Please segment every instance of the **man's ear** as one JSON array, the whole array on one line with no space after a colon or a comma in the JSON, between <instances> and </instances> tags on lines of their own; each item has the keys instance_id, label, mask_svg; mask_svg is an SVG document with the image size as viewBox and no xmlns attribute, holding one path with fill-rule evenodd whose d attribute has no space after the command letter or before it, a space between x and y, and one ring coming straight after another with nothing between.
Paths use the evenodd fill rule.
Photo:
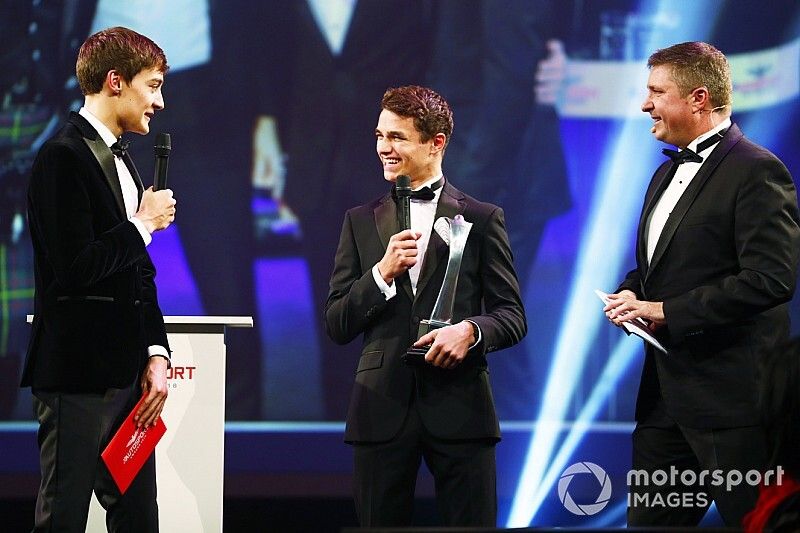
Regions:
<instances>
[{"instance_id":1,"label":"man's ear","mask_svg":"<svg viewBox=\"0 0 800 533\"><path fill-rule=\"evenodd\" d=\"M444 133L439 133L435 134L432 138L432 152L438 152L443 151L447 141L447 137Z\"/></svg>"},{"instance_id":2,"label":"man's ear","mask_svg":"<svg viewBox=\"0 0 800 533\"><path fill-rule=\"evenodd\" d=\"M112 94L116 95L120 94L122 87L122 77L117 70L112 69L108 71L107 76L106 74L105 84L108 88Z\"/></svg>"},{"instance_id":3,"label":"man's ear","mask_svg":"<svg viewBox=\"0 0 800 533\"><path fill-rule=\"evenodd\" d=\"M710 103L710 95L708 89L704 85L693 90L691 96L692 113L703 111Z\"/></svg>"}]
</instances>

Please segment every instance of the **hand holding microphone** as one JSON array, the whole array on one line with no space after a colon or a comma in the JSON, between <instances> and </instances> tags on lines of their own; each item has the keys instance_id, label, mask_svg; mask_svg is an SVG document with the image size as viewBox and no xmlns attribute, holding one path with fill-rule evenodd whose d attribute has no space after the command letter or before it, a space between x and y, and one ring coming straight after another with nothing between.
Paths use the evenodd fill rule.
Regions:
<instances>
[{"instance_id":1,"label":"hand holding microphone","mask_svg":"<svg viewBox=\"0 0 800 533\"><path fill-rule=\"evenodd\" d=\"M176 201L173 197L173 191L166 188L167 182L168 160L171 148L171 139L169 133L158 133L154 147L155 157L154 177L153 186L144 191L138 210L134 216L142 222L149 233L165 229L174 221L176 209Z\"/></svg>"},{"instance_id":2,"label":"hand holding microphone","mask_svg":"<svg viewBox=\"0 0 800 533\"><path fill-rule=\"evenodd\" d=\"M378 264L378 270L386 283L391 284L393 279L402 274L416 264L418 252L416 241L421 237L421 233L410 230L410 203L411 193L410 178L405 175L399 175L396 180L395 189L397 200L397 209L400 231L391 237L384 256Z\"/></svg>"},{"instance_id":3,"label":"hand holding microphone","mask_svg":"<svg viewBox=\"0 0 800 533\"><path fill-rule=\"evenodd\" d=\"M149 233L165 229L174 221L176 209L176 201L173 197L173 193L171 189L167 189L156 191L151 187L144 191L137 213L134 216L142 222Z\"/></svg>"}]
</instances>

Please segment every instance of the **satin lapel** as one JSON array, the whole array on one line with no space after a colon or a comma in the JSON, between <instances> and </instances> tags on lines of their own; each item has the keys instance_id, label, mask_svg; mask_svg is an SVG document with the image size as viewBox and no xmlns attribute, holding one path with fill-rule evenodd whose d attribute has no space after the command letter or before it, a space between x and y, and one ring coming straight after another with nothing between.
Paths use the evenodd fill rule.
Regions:
<instances>
[{"instance_id":1,"label":"satin lapel","mask_svg":"<svg viewBox=\"0 0 800 533\"><path fill-rule=\"evenodd\" d=\"M730 130L709 155L701 166L697 173L669 216L661 233L648 269L648 274L653 271L663 256L666 249L685 215L706 183L722 160L743 135L734 124Z\"/></svg>"},{"instance_id":2,"label":"satin lapel","mask_svg":"<svg viewBox=\"0 0 800 533\"><path fill-rule=\"evenodd\" d=\"M428 247L425 254L416 292L418 298L421 295L439 264L447 262L449 248L432 227ZM444 217L452 218L458 214L463 213L464 207L463 194L446 182L440 197L434 219L434 225L439 218Z\"/></svg>"},{"instance_id":3,"label":"satin lapel","mask_svg":"<svg viewBox=\"0 0 800 533\"><path fill-rule=\"evenodd\" d=\"M396 205L388 193L380 202L373 212L377 229L381 242L383 251L387 249L390 237L398 232L397 212ZM396 279L398 283L406 292L411 300L413 300L413 292L410 284L410 280L407 273Z\"/></svg>"},{"instance_id":4,"label":"satin lapel","mask_svg":"<svg viewBox=\"0 0 800 533\"><path fill-rule=\"evenodd\" d=\"M660 167L653 179L646 195L644 204L640 218L637 236L637 264L642 268L647 269L647 247L646 236L647 221L654 206L670 182L671 176L670 170L673 165L667 164Z\"/></svg>"},{"instance_id":5,"label":"satin lapel","mask_svg":"<svg viewBox=\"0 0 800 533\"><path fill-rule=\"evenodd\" d=\"M119 178L117 172L113 154L110 149L98 134L94 139L84 136L84 141L91 151L99 163L104 175L106 182L110 188L116 201L120 216L124 219L127 218L124 203L122 191Z\"/></svg>"}]
</instances>

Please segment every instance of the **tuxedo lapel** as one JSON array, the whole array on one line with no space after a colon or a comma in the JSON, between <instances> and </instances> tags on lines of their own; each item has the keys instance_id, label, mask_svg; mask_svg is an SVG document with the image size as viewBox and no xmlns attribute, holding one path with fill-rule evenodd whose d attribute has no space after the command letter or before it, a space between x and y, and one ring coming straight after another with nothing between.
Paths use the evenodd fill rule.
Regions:
<instances>
[{"instance_id":1,"label":"tuxedo lapel","mask_svg":"<svg viewBox=\"0 0 800 533\"><path fill-rule=\"evenodd\" d=\"M743 135L734 124L725 136L707 157L669 216L662 231L652 257L647 273L652 272L663 257L666 249L673 237L682 220L704 186L722 160Z\"/></svg>"},{"instance_id":2,"label":"tuxedo lapel","mask_svg":"<svg viewBox=\"0 0 800 533\"><path fill-rule=\"evenodd\" d=\"M663 193L671 180L673 173L671 164L664 164L659 169L653 179L646 195L638 229L636 255L637 253L637 264L646 271L647 270L647 235L646 230L648 225L647 222L654 207L657 201Z\"/></svg>"},{"instance_id":3,"label":"tuxedo lapel","mask_svg":"<svg viewBox=\"0 0 800 533\"><path fill-rule=\"evenodd\" d=\"M397 211L396 204L388 194L380 200L378 205L373 212L378 233L382 246L383 251L387 249L390 238L399 231L397 219ZM410 280L407 273L404 273L395 280L406 292L411 300L413 300L413 292L410 284Z\"/></svg>"},{"instance_id":4,"label":"tuxedo lapel","mask_svg":"<svg viewBox=\"0 0 800 533\"><path fill-rule=\"evenodd\" d=\"M428 247L424 257L416 292L417 298L421 295L440 263L447 263L449 246L443 241L436 231L432 227ZM446 182L441 193L434 219L434 224L442 217L452 218L464 211L463 194Z\"/></svg>"},{"instance_id":5,"label":"tuxedo lapel","mask_svg":"<svg viewBox=\"0 0 800 533\"><path fill-rule=\"evenodd\" d=\"M95 129L82 117L78 114L73 112L70 116L70 122L77 127L83 136L83 140L94 156L100 166L107 184L111 190L120 215L123 219L127 219L122 191L114 160L114 156L110 149L105 143Z\"/></svg>"}]
</instances>

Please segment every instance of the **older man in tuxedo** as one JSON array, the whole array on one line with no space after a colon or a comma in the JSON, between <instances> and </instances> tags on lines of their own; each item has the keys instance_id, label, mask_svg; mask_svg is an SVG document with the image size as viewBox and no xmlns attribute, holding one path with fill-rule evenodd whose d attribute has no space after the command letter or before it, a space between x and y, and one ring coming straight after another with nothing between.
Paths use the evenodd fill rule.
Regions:
<instances>
[{"instance_id":1,"label":"older man in tuxedo","mask_svg":"<svg viewBox=\"0 0 800 533\"><path fill-rule=\"evenodd\" d=\"M719 50L705 43L688 42L657 51L649 58L648 94L641 108L653 118L652 134L661 141L677 146L680 150L663 150L669 157L654 174L645 197L636 246L637 268L629 273L605 309L613 324L643 318L668 351L665 355L648 346L636 407L637 425L633 435L633 468L651 473L657 470L744 472L766 468L767 455L758 409L758 358L789 335L787 304L794 292L800 245L800 230L795 185L787 169L773 154L745 138L739 128L730 121L732 84L727 60ZM628 508L628 523L633 526L696 526L713 498L727 526L738 526L744 514L755 504L758 488L743 482L733 487L714 485L708 477L705 482L674 486L632 486L633 497ZM678 508L656 502L668 492L689 493L689 503Z\"/></svg>"}]
</instances>

